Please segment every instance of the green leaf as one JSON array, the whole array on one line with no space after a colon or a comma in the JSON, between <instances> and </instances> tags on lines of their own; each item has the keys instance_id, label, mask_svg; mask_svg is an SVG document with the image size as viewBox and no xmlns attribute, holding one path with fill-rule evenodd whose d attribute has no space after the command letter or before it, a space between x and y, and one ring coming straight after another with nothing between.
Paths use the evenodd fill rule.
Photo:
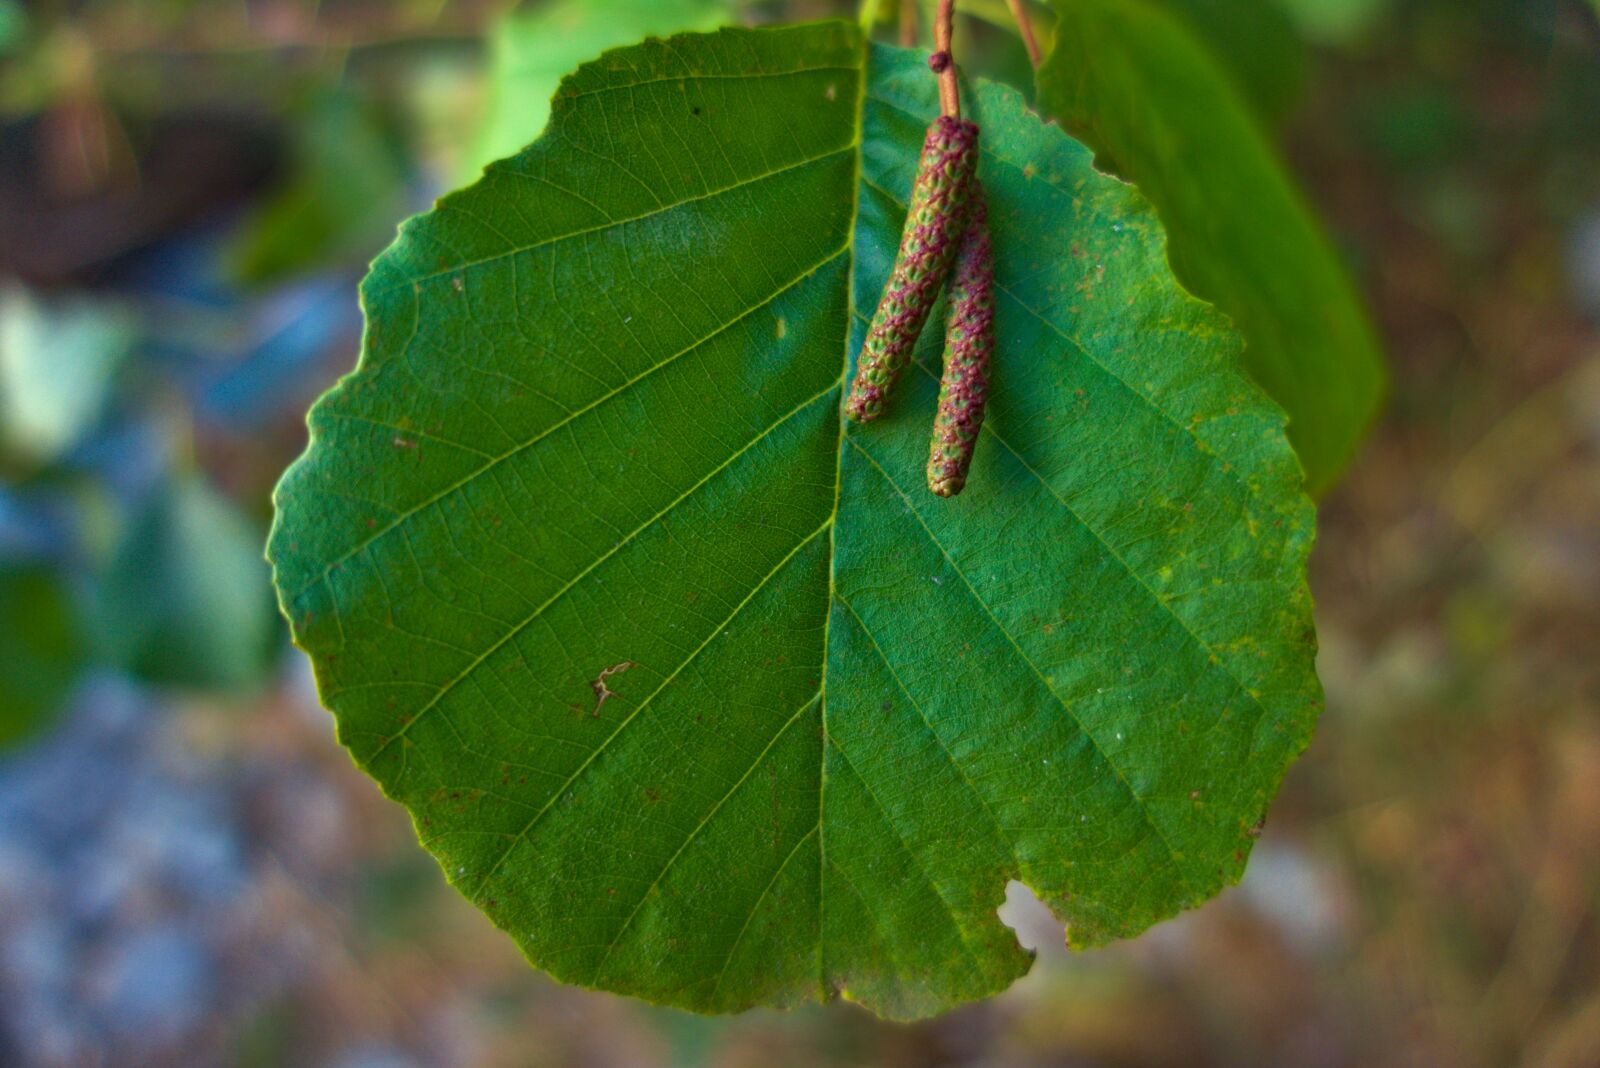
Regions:
<instances>
[{"instance_id":1,"label":"green leaf","mask_svg":"<svg viewBox=\"0 0 1600 1068\"><path fill-rule=\"evenodd\" d=\"M1314 519L1279 413L1236 368L1238 337L1172 281L1156 217L1134 188L1095 173L1089 152L1025 110L1014 91L983 85L966 103L982 125L997 263L999 341L992 397L967 492L946 503L923 486L943 331L931 326L888 414L864 429L841 423L842 386L893 257L919 146L937 107L924 55L865 46L854 23L673 38L611 53L563 82L545 137L405 227L362 286L368 324L361 365L312 410L312 445L281 483L269 552L281 601L351 754L412 816L449 878L554 977L706 1012L846 996L890 1017L920 1017L1005 988L1030 962L996 914L1009 879L1023 880L1063 917L1080 947L1134 934L1238 879L1261 814L1319 711L1305 565Z\"/></svg>"},{"instance_id":2,"label":"green leaf","mask_svg":"<svg viewBox=\"0 0 1600 1068\"><path fill-rule=\"evenodd\" d=\"M1276 122L1285 115L1305 86L1307 53L1288 14L1276 3L1259 0L1152 0L1184 21L1234 78L1239 89L1265 120ZM1016 20L1006 0L958 0L956 10L1015 36L1019 35ZM1044 52L1050 52L1055 34L1054 9L1029 2L1027 15ZM963 70L989 72L974 63L969 51L975 42L958 31L958 44ZM938 0L920 0L924 33L931 24ZM1033 87L1033 73L1029 67L1026 80L1029 93ZM1027 65L1025 52L1020 63Z\"/></svg>"},{"instance_id":3,"label":"green leaf","mask_svg":"<svg viewBox=\"0 0 1600 1068\"><path fill-rule=\"evenodd\" d=\"M1059 44L1039 72L1040 104L1149 195L1169 229L1173 267L1181 281L1229 315L1247 340L1245 367L1290 416L1289 432L1314 492L1325 490L1350 461L1377 412L1385 382L1379 345L1348 274L1277 154L1226 75L1177 19L1142 0L1058 0Z\"/></svg>"},{"instance_id":4,"label":"green leaf","mask_svg":"<svg viewBox=\"0 0 1600 1068\"><path fill-rule=\"evenodd\" d=\"M1333 44L1347 43L1370 29L1393 5L1393 0L1278 0L1284 9L1306 37Z\"/></svg>"},{"instance_id":5,"label":"green leaf","mask_svg":"<svg viewBox=\"0 0 1600 1068\"><path fill-rule=\"evenodd\" d=\"M0 665L0 750L18 744L35 734L57 715L84 659L84 646L69 594L54 571L35 566L0 564Z\"/></svg>"},{"instance_id":6,"label":"green leaf","mask_svg":"<svg viewBox=\"0 0 1600 1068\"><path fill-rule=\"evenodd\" d=\"M1269 0L1154 0L1184 22L1233 78L1238 89L1261 117L1269 123L1284 118L1303 90L1307 72L1307 53L1292 20L1280 5Z\"/></svg>"},{"instance_id":7,"label":"green leaf","mask_svg":"<svg viewBox=\"0 0 1600 1068\"><path fill-rule=\"evenodd\" d=\"M529 11L512 12L499 20L491 36L487 107L474 149L468 153L460 178L474 180L485 165L515 153L540 134L549 115L549 101L564 75L577 65L611 49L650 36L665 36L684 31L712 29L730 20L736 8L735 0L550 0Z\"/></svg>"},{"instance_id":8,"label":"green leaf","mask_svg":"<svg viewBox=\"0 0 1600 1068\"><path fill-rule=\"evenodd\" d=\"M19 0L0 0L0 55L9 55L19 50L29 35L29 15Z\"/></svg>"},{"instance_id":9,"label":"green leaf","mask_svg":"<svg viewBox=\"0 0 1600 1068\"><path fill-rule=\"evenodd\" d=\"M226 249L228 272L246 284L262 285L339 263L365 263L393 232L393 218L406 207L407 162L383 108L354 89L341 85L320 88L295 107L293 169L285 184L248 215Z\"/></svg>"},{"instance_id":10,"label":"green leaf","mask_svg":"<svg viewBox=\"0 0 1600 1068\"><path fill-rule=\"evenodd\" d=\"M105 656L115 665L150 683L224 692L244 691L261 684L271 664L276 635L266 572L258 552L259 536L253 525L197 476L183 475L162 486L129 525L99 586L98 627Z\"/></svg>"},{"instance_id":11,"label":"green leaf","mask_svg":"<svg viewBox=\"0 0 1600 1068\"><path fill-rule=\"evenodd\" d=\"M50 461L70 447L101 416L116 375L138 336L133 316L121 306L79 298L46 303L19 287L0 289L0 437L10 449L35 461Z\"/></svg>"}]
</instances>

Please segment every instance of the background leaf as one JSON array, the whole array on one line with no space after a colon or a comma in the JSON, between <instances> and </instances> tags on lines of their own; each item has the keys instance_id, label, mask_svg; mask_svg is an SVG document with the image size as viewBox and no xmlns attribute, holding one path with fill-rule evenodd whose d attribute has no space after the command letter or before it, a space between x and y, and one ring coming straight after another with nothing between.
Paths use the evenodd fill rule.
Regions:
<instances>
[{"instance_id":1,"label":"background leaf","mask_svg":"<svg viewBox=\"0 0 1600 1068\"><path fill-rule=\"evenodd\" d=\"M1058 45L1039 72L1041 109L1056 117L1151 197L1170 231L1172 265L1182 281L1230 315L1247 340L1245 366L1290 415L1289 432L1314 491L1324 490L1349 462L1376 413L1385 380L1379 346L1350 278L1269 141L1226 75L1177 19L1143 0L1068 0L1057 3Z\"/></svg>"},{"instance_id":2,"label":"background leaf","mask_svg":"<svg viewBox=\"0 0 1600 1068\"><path fill-rule=\"evenodd\" d=\"M1376 23L1383 14L1394 6L1393 0L1280 0L1281 5L1303 34L1312 39L1331 42L1347 41L1360 35Z\"/></svg>"},{"instance_id":3,"label":"background leaf","mask_svg":"<svg viewBox=\"0 0 1600 1068\"><path fill-rule=\"evenodd\" d=\"M1274 0L1154 0L1159 5L1184 21L1215 58L1234 78L1237 87L1262 119L1272 123L1282 119L1297 100L1306 80L1308 58L1305 47L1288 13Z\"/></svg>"},{"instance_id":4,"label":"background leaf","mask_svg":"<svg viewBox=\"0 0 1600 1068\"><path fill-rule=\"evenodd\" d=\"M78 673L84 650L80 627L68 592L58 575L48 568L0 562L0 665L0 750L16 744L37 733L58 711Z\"/></svg>"},{"instance_id":5,"label":"background leaf","mask_svg":"<svg viewBox=\"0 0 1600 1068\"><path fill-rule=\"evenodd\" d=\"M1306 79L1308 56L1291 17L1278 3L1255 0L1151 0L1184 21L1215 58L1233 76L1237 86L1264 119L1275 122L1284 116L1300 94ZM1016 20L1006 0L957 0L956 11L1014 38L1019 35ZM995 72L982 53L983 39L964 33L960 45L962 69L1013 84L1007 72ZM1045 0L1027 3L1028 17L1043 51L1048 54L1053 46L1056 13ZM928 35L938 0L919 0L922 16L919 27ZM1030 95L1034 90L1031 66L1025 79L1015 83ZM885 4L885 19L899 7L895 4ZM980 47L979 56L970 55L974 43ZM1025 53L1020 62L1027 68Z\"/></svg>"},{"instance_id":6,"label":"background leaf","mask_svg":"<svg viewBox=\"0 0 1600 1068\"><path fill-rule=\"evenodd\" d=\"M552 0L531 10L510 13L496 25L490 40L490 67L487 77L489 100L474 150L468 154L461 177L470 182L486 164L515 153L541 133L549 114L549 101L564 75L576 66L611 48L627 45L647 36L663 37L683 31L712 29L731 20L737 5L735 0Z\"/></svg>"},{"instance_id":7,"label":"background leaf","mask_svg":"<svg viewBox=\"0 0 1600 1068\"><path fill-rule=\"evenodd\" d=\"M896 1018L926 1015L1003 988L1030 963L996 913L1009 878L1027 881L1088 945L1135 933L1236 879L1284 766L1305 744L1320 703L1304 574L1313 516L1277 410L1236 369L1237 335L1172 281L1156 216L1134 188L1096 173L1087 151L993 85L968 97L982 125L998 265L998 361L989 417L966 494L940 503L921 484L938 375L935 328L888 416L865 430L840 424L841 386L896 246L918 146L937 106L922 54L866 48L852 23L677 38L610 53L564 82L545 137L407 225L362 286L369 324L360 368L314 408L309 452L283 479L269 552L282 603L354 758L405 805L449 878L555 977L704 1011L845 996Z\"/></svg>"},{"instance_id":8,"label":"background leaf","mask_svg":"<svg viewBox=\"0 0 1600 1068\"><path fill-rule=\"evenodd\" d=\"M172 686L240 691L261 683L270 667L276 633L256 529L232 505L195 475L179 475L162 485L133 520L117 548L98 589L98 627L108 660L146 681Z\"/></svg>"},{"instance_id":9,"label":"background leaf","mask_svg":"<svg viewBox=\"0 0 1600 1068\"><path fill-rule=\"evenodd\" d=\"M8 448L39 462L55 458L77 441L102 413L116 375L138 337L134 317L120 306L81 298L48 304L16 285L0 289L0 435Z\"/></svg>"},{"instance_id":10,"label":"background leaf","mask_svg":"<svg viewBox=\"0 0 1600 1068\"><path fill-rule=\"evenodd\" d=\"M231 273L245 284L262 285L341 262L365 262L392 232L394 218L406 209L407 164L391 120L373 100L346 85L321 86L297 102L292 172L274 195L261 203L233 236L226 251Z\"/></svg>"}]
</instances>

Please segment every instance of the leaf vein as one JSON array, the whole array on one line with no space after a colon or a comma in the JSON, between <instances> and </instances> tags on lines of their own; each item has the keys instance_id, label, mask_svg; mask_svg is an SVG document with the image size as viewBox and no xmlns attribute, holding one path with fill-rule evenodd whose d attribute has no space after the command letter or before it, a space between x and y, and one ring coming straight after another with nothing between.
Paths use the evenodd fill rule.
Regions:
<instances>
[{"instance_id":1,"label":"leaf vein","mask_svg":"<svg viewBox=\"0 0 1600 1068\"><path fill-rule=\"evenodd\" d=\"M483 888L509 857L516 846L525 839L572 785L609 747L661 692L677 678L754 599L801 551L826 529L832 526L834 519L830 518L794 546L730 613L673 671L622 720L617 727L571 774L534 816L512 839L479 881L479 890Z\"/></svg>"},{"instance_id":2,"label":"leaf vein","mask_svg":"<svg viewBox=\"0 0 1600 1068\"><path fill-rule=\"evenodd\" d=\"M556 235L474 260L465 261L446 268L408 277L372 291L367 297L371 300L407 286L417 286L436 279L457 274L504 259L580 237L593 235L649 219L687 205L715 198L814 165L855 150L857 145L852 143L733 182L724 186L656 207L636 215L615 219L599 226L583 228ZM440 208L448 207L448 197Z\"/></svg>"},{"instance_id":3,"label":"leaf vein","mask_svg":"<svg viewBox=\"0 0 1600 1068\"><path fill-rule=\"evenodd\" d=\"M551 606L597 568L670 513L683 502L784 424L818 400L837 390L837 383L832 383L828 387L786 413L754 437L744 446L716 466L679 496L589 564L501 637L473 659L464 669L448 682L395 733L366 759L367 765L377 760L388 747L405 736L411 727L487 659L538 619Z\"/></svg>"},{"instance_id":4,"label":"leaf vein","mask_svg":"<svg viewBox=\"0 0 1600 1068\"><path fill-rule=\"evenodd\" d=\"M1165 847L1174 870L1187 882L1177 850L1146 808L1143 798L1135 791L1117 763L1113 761L1098 738L1053 687L975 588L969 578L928 526L912 500L876 459L851 435L846 434L847 440L873 467L904 502L908 510L966 588L1019 658L1035 676L1089 741L1100 759L1127 793L1144 823Z\"/></svg>"},{"instance_id":5,"label":"leaf vein","mask_svg":"<svg viewBox=\"0 0 1600 1068\"><path fill-rule=\"evenodd\" d=\"M814 704L820 700L820 690L795 711L763 748L749 767L711 808L662 867L614 936L595 968L591 982L597 982L612 954L655 890L661 883L675 863L727 802L760 766L792 725Z\"/></svg>"},{"instance_id":6,"label":"leaf vein","mask_svg":"<svg viewBox=\"0 0 1600 1068\"><path fill-rule=\"evenodd\" d=\"M527 440L478 467L423 501L406 509L327 565L320 574L306 583L289 599L296 603L313 585L409 519L468 485L488 471L532 447L547 437L626 392L640 382L710 342L771 303L850 249L847 243L780 288L681 350L653 365L542 430Z\"/></svg>"}]
</instances>

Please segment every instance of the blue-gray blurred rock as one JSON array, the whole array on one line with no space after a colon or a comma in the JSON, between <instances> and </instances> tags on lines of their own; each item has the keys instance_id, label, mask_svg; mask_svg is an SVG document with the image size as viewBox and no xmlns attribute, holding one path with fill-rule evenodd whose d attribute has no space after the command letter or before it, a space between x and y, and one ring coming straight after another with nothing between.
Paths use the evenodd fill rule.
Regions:
<instances>
[{"instance_id":1,"label":"blue-gray blurred rock","mask_svg":"<svg viewBox=\"0 0 1600 1068\"><path fill-rule=\"evenodd\" d=\"M182 1055L208 1018L252 994L221 973L223 960L247 927L250 874L246 864L239 782L223 764L190 758L170 739L174 721L136 688L112 678L97 678L83 688L68 716L42 741L0 761L0 1033L7 1066L189 1063Z\"/></svg>"}]
</instances>

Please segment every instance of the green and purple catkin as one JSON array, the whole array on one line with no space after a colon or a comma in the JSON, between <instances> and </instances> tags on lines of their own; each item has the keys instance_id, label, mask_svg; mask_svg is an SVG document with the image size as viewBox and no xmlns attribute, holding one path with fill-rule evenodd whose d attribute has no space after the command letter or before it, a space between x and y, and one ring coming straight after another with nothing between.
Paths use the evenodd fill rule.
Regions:
<instances>
[{"instance_id":1,"label":"green and purple catkin","mask_svg":"<svg viewBox=\"0 0 1600 1068\"><path fill-rule=\"evenodd\" d=\"M846 407L850 419L865 423L879 416L898 375L907 364L930 311L949 272L966 224L967 210L978 154L978 128L974 123L947 115L937 118L929 128L921 156L899 251L889 280L868 331Z\"/></svg>"},{"instance_id":2,"label":"green and purple catkin","mask_svg":"<svg viewBox=\"0 0 1600 1068\"><path fill-rule=\"evenodd\" d=\"M928 489L940 497L952 497L963 491L984 415L994 338L993 253L982 186L974 177L966 228L955 263L949 296L942 381L927 470Z\"/></svg>"}]
</instances>

